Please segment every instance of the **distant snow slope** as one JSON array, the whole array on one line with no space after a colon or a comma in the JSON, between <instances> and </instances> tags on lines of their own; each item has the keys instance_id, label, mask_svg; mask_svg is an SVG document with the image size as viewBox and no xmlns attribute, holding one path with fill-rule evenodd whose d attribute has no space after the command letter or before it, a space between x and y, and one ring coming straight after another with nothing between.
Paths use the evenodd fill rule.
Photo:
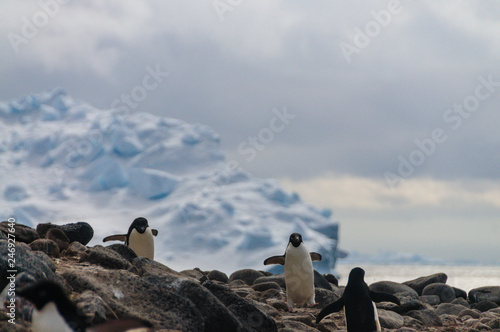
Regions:
<instances>
[{"instance_id":1,"label":"distant snow slope","mask_svg":"<svg viewBox=\"0 0 500 332\"><path fill-rule=\"evenodd\" d=\"M148 219L152 227L160 230L156 242L156 259L177 270L199 267L203 269L219 269L228 273L240 268L264 269L263 260L269 256L283 254L291 232L301 232L308 249L320 252L323 256L323 261L314 265L321 272L329 272L335 263L338 231L338 224L332 221L328 210L320 210L301 201L297 194L285 192L276 181L257 179L225 160L219 146L219 136L209 127L145 113L125 114L117 110L101 110L73 99L60 88L45 93L29 95L18 100L0 104L0 184L1 218L15 217L18 222L34 226L41 222L66 223L86 220L94 227L95 235L91 244L99 244L106 235L125 232L135 217L142 216Z\"/></svg>"}]
</instances>

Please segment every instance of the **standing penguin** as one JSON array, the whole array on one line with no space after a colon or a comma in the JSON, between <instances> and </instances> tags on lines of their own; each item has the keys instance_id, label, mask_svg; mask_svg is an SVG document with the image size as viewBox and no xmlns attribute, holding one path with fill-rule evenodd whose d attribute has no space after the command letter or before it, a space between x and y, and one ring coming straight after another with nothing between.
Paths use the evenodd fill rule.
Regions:
<instances>
[{"instance_id":1,"label":"standing penguin","mask_svg":"<svg viewBox=\"0 0 500 332\"><path fill-rule=\"evenodd\" d=\"M59 284L51 280L46 279L24 287L17 291L17 295L25 298L34 304L35 308L33 309L31 330L34 332L113 332L127 331L133 329L151 327L149 323L135 319L112 320L95 326L90 327L77 312L77 308L69 299Z\"/></svg>"},{"instance_id":2,"label":"standing penguin","mask_svg":"<svg viewBox=\"0 0 500 332\"><path fill-rule=\"evenodd\" d=\"M398 298L390 294L371 291L368 286L364 281L365 271L358 267L351 270L347 284L342 297L335 302L325 307L319 314L316 319L317 324L325 317L332 313L340 311L344 306L346 324L348 332L366 332L381 331L381 327L379 321L376 306L374 302L392 302L400 306L400 302Z\"/></svg>"},{"instance_id":3,"label":"standing penguin","mask_svg":"<svg viewBox=\"0 0 500 332\"><path fill-rule=\"evenodd\" d=\"M127 234L112 235L104 238L102 242L113 241L124 241L126 245L132 249L137 255L154 260L154 238L158 233L157 229L152 229L149 227L147 219L140 217L136 218L130 226Z\"/></svg>"},{"instance_id":4,"label":"standing penguin","mask_svg":"<svg viewBox=\"0 0 500 332\"><path fill-rule=\"evenodd\" d=\"M305 304L312 306L315 305L314 273L312 261L321 261L321 255L314 252L309 253L303 242L301 234L297 233L290 234L289 242L284 255L280 256L275 256L268 258L264 261L264 265L277 264L284 265L284 273L286 288L287 303L289 311L293 312L293 303L300 305Z\"/></svg>"}]
</instances>

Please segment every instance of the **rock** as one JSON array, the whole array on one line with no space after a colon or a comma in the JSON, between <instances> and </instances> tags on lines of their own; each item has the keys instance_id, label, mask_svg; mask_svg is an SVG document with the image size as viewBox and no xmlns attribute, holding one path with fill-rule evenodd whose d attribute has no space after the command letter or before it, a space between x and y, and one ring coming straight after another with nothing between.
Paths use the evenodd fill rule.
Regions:
<instances>
[{"instance_id":1,"label":"rock","mask_svg":"<svg viewBox=\"0 0 500 332\"><path fill-rule=\"evenodd\" d=\"M50 230L46 233L45 238L54 241L58 246L60 251L66 250L69 247L70 243L69 239L63 231L59 229L54 228L52 229L48 229Z\"/></svg>"},{"instance_id":2,"label":"rock","mask_svg":"<svg viewBox=\"0 0 500 332\"><path fill-rule=\"evenodd\" d=\"M468 309L467 307L457 304L447 303L443 303L436 307L436 312L439 316L444 315L451 315L458 316L460 312L461 312L466 309Z\"/></svg>"},{"instance_id":3,"label":"rock","mask_svg":"<svg viewBox=\"0 0 500 332\"><path fill-rule=\"evenodd\" d=\"M459 321L457 315L443 314L439 316L442 322L444 327L454 327L459 325Z\"/></svg>"},{"instance_id":4,"label":"rock","mask_svg":"<svg viewBox=\"0 0 500 332\"><path fill-rule=\"evenodd\" d=\"M440 318L434 310L430 309L426 309L422 310L419 310L408 312L408 316L409 316L416 319L426 326L442 326L443 324Z\"/></svg>"},{"instance_id":5,"label":"rock","mask_svg":"<svg viewBox=\"0 0 500 332\"><path fill-rule=\"evenodd\" d=\"M286 290L286 286L285 279L283 274L278 274L280 275L266 276L260 277L255 280L254 283L255 284L267 282L274 282L278 284L283 290Z\"/></svg>"},{"instance_id":6,"label":"rock","mask_svg":"<svg viewBox=\"0 0 500 332\"><path fill-rule=\"evenodd\" d=\"M77 309L78 314L81 316L86 317L86 322L92 325L101 323L106 321L107 306L103 299L94 292L90 290L86 290L78 296L75 302Z\"/></svg>"},{"instance_id":7,"label":"rock","mask_svg":"<svg viewBox=\"0 0 500 332\"><path fill-rule=\"evenodd\" d=\"M279 330L281 332L295 332L299 331L304 332L317 332L317 329L316 329L305 324L304 323L293 320L283 320L278 324Z\"/></svg>"},{"instance_id":8,"label":"rock","mask_svg":"<svg viewBox=\"0 0 500 332\"><path fill-rule=\"evenodd\" d=\"M58 258L60 255L60 251L58 246L54 241L47 239L37 239L29 244L29 247L34 251L39 251L43 252L49 256L49 257L53 257Z\"/></svg>"},{"instance_id":9,"label":"rock","mask_svg":"<svg viewBox=\"0 0 500 332\"><path fill-rule=\"evenodd\" d=\"M403 327L401 328L396 330L395 332L418 332L417 330L412 328L407 327Z\"/></svg>"},{"instance_id":10,"label":"rock","mask_svg":"<svg viewBox=\"0 0 500 332\"><path fill-rule=\"evenodd\" d=\"M52 271L55 272L56 270L56 264L55 264L53 259L52 259L45 253L41 251L33 251L33 255L34 255L47 264Z\"/></svg>"},{"instance_id":11,"label":"rock","mask_svg":"<svg viewBox=\"0 0 500 332\"><path fill-rule=\"evenodd\" d=\"M72 242L77 241L84 245L88 244L92 238L94 233L93 229L88 223L84 222L79 222L62 225L58 225L47 223L38 224L36 230L40 237L45 237L46 233L51 229L54 228L62 230L66 235L71 243Z\"/></svg>"},{"instance_id":12,"label":"rock","mask_svg":"<svg viewBox=\"0 0 500 332\"><path fill-rule=\"evenodd\" d=\"M464 290L454 287L452 287L455 293L455 296L458 300L458 298L462 298L466 300L467 298L467 294Z\"/></svg>"},{"instance_id":13,"label":"rock","mask_svg":"<svg viewBox=\"0 0 500 332\"><path fill-rule=\"evenodd\" d=\"M320 288L315 288L315 301L317 304L318 308L322 309L331 303L332 303L336 301L341 297L339 295L332 291Z\"/></svg>"},{"instance_id":14,"label":"rock","mask_svg":"<svg viewBox=\"0 0 500 332\"><path fill-rule=\"evenodd\" d=\"M204 276L204 274L197 270L193 269L191 270L184 270L179 272L180 274L197 280L201 280Z\"/></svg>"},{"instance_id":15,"label":"rock","mask_svg":"<svg viewBox=\"0 0 500 332\"><path fill-rule=\"evenodd\" d=\"M309 326L312 326L313 324L313 318L309 315L291 315L289 316L285 316L281 317L283 321L288 320L290 320L300 322L305 324Z\"/></svg>"},{"instance_id":16,"label":"rock","mask_svg":"<svg viewBox=\"0 0 500 332\"><path fill-rule=\"evenodd\" d=\"M457 297L456 299L451 302L451 303L456 304L462 305L463 306L467 308L470 308L470 304L463 298L461 297Z\"/></svg>"},{"instance_id":17,"label":"rock","mask_svg":"<svg viewBox=\"0 0 500 332\"><path fill-rule=\"evenodd\" d=\"M440 297L441 304L442 303L448 303L454 300L455 298L455 292L452 287L442 283L435 283L427 285L424 289L423 288L422 295L436 295Z\"/></svg>"},{"instance_id":18,"label":"rock","mask_svg":"<svg viewBox=\"0 0 500 332\"><path fill-rule=\"evenodd\" d=\"M468 296L470 301L474 302L478 302L486 300L494 302L500 305L500 286L485 286L487 287L482 287L473 289L469 292Z\"/></svg>"},{"instance_id":19,"label":"rock","mask_svg":"<svg viewBox=\"0 0 500 332\"><path fill-rule=\"evenodd\" d=\"M252 304L258 309L265 314L271 317L278 317L280 314L278 310L272 306L261 302L249 299L246 300L248 301Z\"/></svg>"},{"instance_id":20,"label":"rock","mask_svg":"<svg viewBox=\"0 0 500 332\"><path fill-rule=\"evenodd\" d=\"M229 278L229 282L233 281L234 280L242 280L248 285L253 285L255 280L260 277L263 277L264 275L262 272L251 269L241 269L243 270L239 270L232 273Z\"/></svg>"},{"instance_id":21,"label":"rock","mask_svg":"<svg viewBox=\"0 0 500 332\"><path fill-rule=\"evenodd\" d=\"M472 309L476 309L482 312L485 312L491 309L498 308L498 305L494 302L488 300L484 300L477 303L472 304L471 307Z\"/></svg>"},{"instance_id":22,"label":"rock","mask_svg":"<svg viewBox=\"0 0 500 332\"><path fill-rule=\"evenodd\" d=\"M466 317L464 316L469 316L472 318L476 319L480 318L481 314L482 313L478 310L470 309L463 309L458 315L459 318Z\"/></svg>"},{"instance_id":23,"label":"rock","mask_svg":"<svg viewBox=\"0 0 500 332\"><path fill-rule=\"evenodd\" d=\"M324 278L322 274L321 274L315 270L314 271L314 284L315 288L321 288L332 291L333 290L331 284Z\"/></svg>"},{"instance_id":24,"label":"rock","mask_svg":"<svg viewBox=\"0 0 500 332\"><path fill-rule=\"evenodd\" d=\"M20 242L28 244L40 238L40 237L34 229L28 226L18 223L13 223L15 232L14 233L16 242ZM9 226L12 224L7 221L2 221L0 224L0 231L4 233L8 238L8 234L12 234L10 231L11 227Z\"/></svg>"},{"instance_id":25,"label":"rock","mask_svg":"<svg viewBox=\"0 0 500 332\"><path fill-rule=\"evenodd\" d=\"M207 278L210 280L215 281L219 281L223 283L227 283L229 280L228 276L224 273L220 271L216 270L212 270L207 274Z\"/></svg>"},{"instance_id":26,"label":"rock","mask_svg":"<svg viewBox=\"0 0 500 332\"><path fill-rule=\"evenodd\" d=\"M221 284L214 283L213 281L207 281L202 285L206 288L226 306L228 307L230 311L234 314L247 330L254 331L277 331L276 323L272 318L261 311L254 305L233 293L229 288Z\"/></svg>"},{"instance_id":27,"label":"rock","mask_svg":"<svg viewBox=\"0 0 500 332\"><path fill-rule=\"evenodd\" d=\"M394 295L398 293L407 293L411 294L416 297L418 297L418 293L414 290L408 286L398 283L390 281L379 281L381 282L376 282L370 285L369 288L373 291L386 293Z\"/></svg>"},{"instance_id":28,"label":"rock","mask_svg":"<svg viewBox=\"0 0 500 332\"><path fill-rule=\"evenodd\" d=\"M85 252L88 248L84 245L79 242L75 241L76 242L72 242L68 248L64 253L64 255L69 256L80 256L81 253Z\"/></svg>"},{"instance_id":29,"label":"rock","mask_svg":"<svg viewBox=\"0 0 500 332\"><path fill-rule=\"evenodd\" d=\"M95 264L84 268L64 267L60 268L61 274L76 293L91 290L101 297L118 318L129 317L134 317L146 320L154 325L155 329L166 329L188 331L236 331L242 327L234 315L208 290L192 279L188 278L180 278L175 275L169 274L158 275L147 273L142 277L125 270L105 269ZM146 263L141 266L147 271L159 271L158 265L150 269Z\"/></svg>"},{"instance_id":30,"label":"rock","mask_svg":"<svg viewBox=\"0 0 500 332\"><path fill-rule=\"evenodd\" d=\"M277 283L273 282L264 282L262 283L258 283L251 286L251 288L255 290L256 291L262 292L267 290L270 289L275 289L279 291L281 291L281 288Z\"/></svg>"},{"instance_id":31,"label":"rock","mask_svg":"<svg viewBox=\"0 0 500 332\"><path fill-rule=\"evenodd\" d=\"M440 302L440 297L436 295L422 295L424 296L420 296L419 299L421 302L426 303L432 306L438 305L441 301Z\"/></svg>"},{"instance_id":32,"label":"rock","mask_svg":"<svg viewBox=\"0 0 500 332\"><path fill-rule=\"evenodd\" d=\"M404 321L403 317L396 313L395 312L381 309L378 312L379 320L382 327L390 329L396 329L400 328L404 326Z\"/></svg>"},{"instance_id":33,"label":"rock","mask_svg":"<svg viewBox=\"0 0 500 332\"><path fill-rule=\"evenodd\" d=\"M324 274L323 277L330 283L338 287L339 284L338 281L337 277L333 276L335 275L329 274Z\"/></svg>"},{"instance_id":34,"label":"rock","mask_svg":"<svg viewBox=\"0 0 500 332\"><path fill-rule=\"evenodd\" d=\"M120 244L116 243L118 244L114 244L104 247L106 248L114 251L120 255L123 258L132 263L134 259L138 257L136 253L129 247L123 244ZM74 243L78 243L80 242L76 242Z\"/></svg>"},{"instance_id":35,"label":"rock","mask_svg":"<svg viewBox=\"0 0 500 332\"><path fill-rule=\"evenodd\" d=\"M410 328L414 328L418 331L421 331L424 325L421 321L412 317L408 316L403 316L404 322L404 326Z\"/></svg>"},{"instance_id":36,"label":"rock","mask_svg":"<svg viewBox=\"0 0 500 332\"><path fill-rule=\"evenodd\" d=\"M15 267L18 275L23 271L33 276L35 280L48 279L60 280L60 279L46 262L34 253L29 246L23 243L16 243L15 259ZM12 268L9 265L9 248L8 241L0 240L0 289L4 289L9 282L7 278L11 273L6 272Z\"/></svg>"},{"instance_id":37,"label":"rock","mask_svg":"<svg viewBox=\"0 0 500 332\"><path fill-rule=\"evenodd\" d=\"M418 294L418 295L422 295L422 292L425 287L430 284L437 283L441 283L445 284L447 280L447 275L444 273L438 273L427 276L420 277L416 279L404 282L403 283L403 284L408 286L415 290Z\"/></svg>"},{"instance_id":38,"label":"rock","mask_svg":"<svg viewBox=\"0 0 500 332\"><path fill-rule=\"evenodd\" d=\"M110 249L109 249L99 245L91 248L88 248L85 252L81 254L80 258L80 262L90 262L88 263L99 265L106 268L115 269L127 269L133 266L129 262L116 252Z\"/></svg>"},{"instance_id":39,"label":"rock","mask_svg":"<svg viewBox=\"0 0 500 332\"><path fill-rule=\"evenodd\" d=\"M160 276L169 276L172 278L186 278L179 273L160 263L143 257L137 257L132 263L133 268L135 268L137 274L141 276L147 276L151 275Z\"/></svg>"}]
</instances>

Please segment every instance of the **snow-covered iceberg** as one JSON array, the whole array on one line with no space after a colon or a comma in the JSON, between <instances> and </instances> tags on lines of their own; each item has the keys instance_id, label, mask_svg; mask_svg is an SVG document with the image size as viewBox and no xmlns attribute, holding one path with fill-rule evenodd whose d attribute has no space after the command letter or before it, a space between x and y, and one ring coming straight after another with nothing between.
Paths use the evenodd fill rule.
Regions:
<instances>
[{"instance_id":1,"label":"snow-covered iceberg","mask_svg":"<svg viewBox=\"0 0 500 332\"><path fill-rule=\"evenodd\" d=\"M309 250L321 252L324 260L314 265L321 272L331 271L335 263L338 232L338 224L330 219L330 211L318 209L301 201L297 194L287 192L275 181L254 178L239 167L236 162L226 160L220 149L219 136L209 127L145 113L126 113L115 109L101 110L71 98L63 89L55 89L45 93L33 94L10 102L0 103L0 200L4 202L0 211L0 218L14 217L18 222L34 226L41 222L66 223L81 220L89 222L95 228L95 237L90 244L99 244L107 234L126 231L132 220L139 216L146 217L159 232L156 242L156 256L158 260L178 270L196 267L203 269L219 269L228 273L240 268L264 269L263 261L266 257L283 253L291 232L301 232Z\"/></svg>"}]
</instances>

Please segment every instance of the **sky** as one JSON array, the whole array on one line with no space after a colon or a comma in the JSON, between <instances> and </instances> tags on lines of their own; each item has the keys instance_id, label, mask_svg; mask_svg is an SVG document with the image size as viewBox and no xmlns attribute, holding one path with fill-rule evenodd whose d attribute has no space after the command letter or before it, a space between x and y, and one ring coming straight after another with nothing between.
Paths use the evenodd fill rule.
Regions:
<instances>
[{"instance_id":1,"label":"sky","mask_svg":"<svg viewBox=\"0 0 500 332\"><path fill-rule=\"evenodd\" d=\"M442 1L336 1L328 2L236 0L193 1L144 1L122 0L76 2L65 0L16 1L1 0L0 5L0 100L5 101L60 86L73 96L100 108L123 107L131 112L146 112L209 125L220 134L222 147L228 160L235 160L253 176L277 179L288 189L297 192L306 201L321 208L331 208L334 219L340 222L340 246L347 251L374 254L385 251L408 252L448 260L471 260L500 263L500 64L500 4L496 2Z\"/></svg>"}]
</instances>

